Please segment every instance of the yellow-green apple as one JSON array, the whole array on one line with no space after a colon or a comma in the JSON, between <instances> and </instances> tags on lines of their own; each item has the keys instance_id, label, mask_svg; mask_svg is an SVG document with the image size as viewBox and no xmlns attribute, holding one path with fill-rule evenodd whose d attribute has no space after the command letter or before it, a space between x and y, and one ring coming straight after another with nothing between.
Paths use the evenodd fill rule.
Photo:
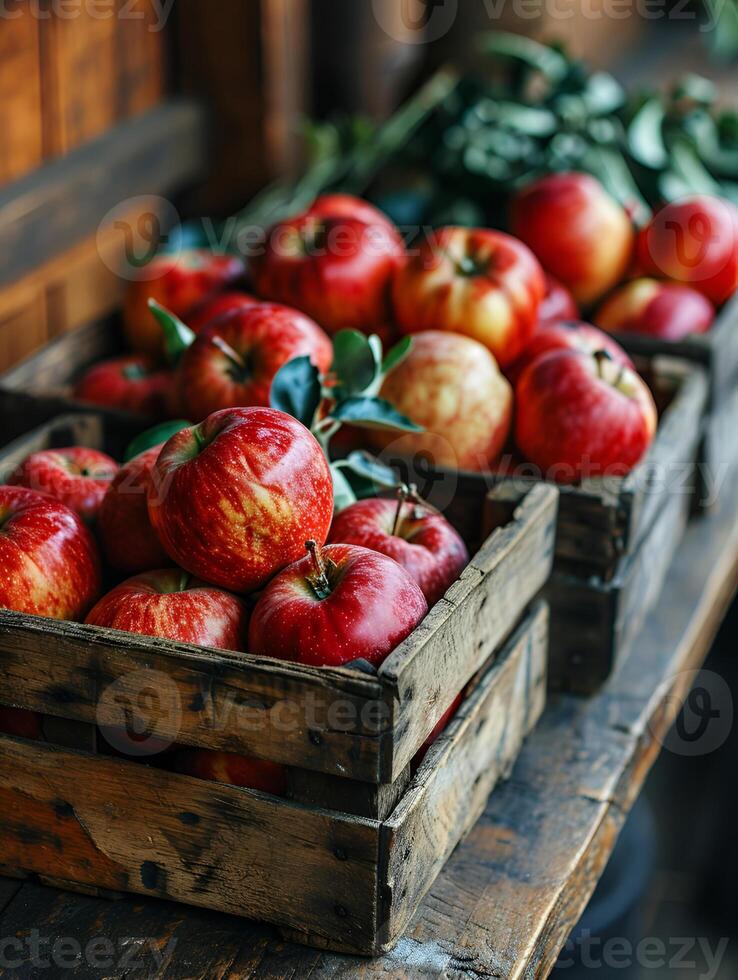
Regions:
<instances>
[{"instance_id":1,"label":"yellow-green apple","mask_svg":"<svg viewBox=\"0 0 738 980\"><path fill-rule=\"evenodd\" d=\"M545 294L545 278L539 263L526 245L506 233L492 230L448 227L434 232L424 239L408 262L399 269L394 279L393 300L396 321L404 334L432 330L453 332L471 337L486 346L501 366L512 363L525 348L538 322L540 304Z\"/></svg>"},{"instance_id":2,"label":"yellow-green apple","mask_svg":"<svg viewBox=\"0 0 738 980\"><path fill-rule=\"evenodd\" d=\"M708 195L696 195L666 205L654 215L651 221L639 234L637 249L637 268L644 274L674 280L688 285L702 293L716 305L721 305L738 289L738 207L731 201Z\"/></svg>"},{"instance_id":3,"label":"yellow-green apple","mask_svg":"<svg viewBox=\"0 0 738 980\"><path fill-rule=\"evenodd\" d=\"M677 283L647 278L640 278L625 284L612 293L599 308L594 319L603 329L611 332L638 333L671 341L678 341L689 335L704 333L710 329L716 313L711 302L694 288Z\"/></svg>"},{"instance_id":4,"label":"yellow-green apple","mask_svg":"<svg viewBox=\"0 0 738 980\"><path fill-rule=\"evenodd\" d=\"M368 222L344 214L333 216L309 212L280 223L270 230L264 250L251 261L251 269L256 291L264 298L296 308L314 319L331 334L345 328L352 328L369 333L391 320L390 287L393 274L404 259L404 247L399 235L385 219Z\"/></svg>"},{"instance_id":5,"label":"yellow-green apple","mask_svg":"<svg viewBox=\"0 0 738 980\"><path fill-rule=\"evenodd\" d=\"M469 554L463 540L453 526L437 511L419 501L407 500L403 493L398 501L380 498L360 500L339 512L334 519L328 542L359 545L393 558L408 572L421 589L429 606L434 605L459 576L469 560Z\"/></svg>"},{"instance_id":6,"label":"yellow-green apple","mask_svg":"<svg viewBox=\"0 0 738 980\"><path fill-rule=\"evenodd\" d=\"M527 367L531 363L543 354L555 349L571 349L593 354L598 351L604 350L615 362L633 367L632 360L622 347L611 337L601 329L583 321L573 320L552 321L540 323L531 341L523 354L506 372L506 376L514 385Z\"/></svg>"},{"instance_id":7,"label":"yellow-green apple","mask_svg":"<svg viewBox=\"0 0 738 980\"><path fill-rule=\"evenodd\" d=\"M77 620L83 617L99 594L101 582L98 552L90 532L77 514L60 502L33 490L16 486L0 486L0 608L59 619Z\"/></svg>"},{"instance_id":8,"label":"yellow-green apple","mask_svg":"<svg viewBox=\"0 0 738 980\"><path fill-rule=\"evenodd\" d=\"M198 421L218 410L234 406L268 406L271 386L276 373L286 362L300 356L308 356L322 374L329 370L333 356L332 342L315 322L296 310L276 304L256 303L224 314L204 328L181 357L177 372L177 389L185 417Z\"/></svg>"},{"instance_id":9,"label":"yellow-green apple","mask_svg":"<svg viewBox=\"0 0 738 980\"><path fill-rule=\"evenodd\" d=\"M230 408L213 414L198 425L183 429L167 440L154 466L148 495L149 517L167 553L179 565L203 579L236 592L250 592L263 586L275 573L301 556L307 538L325 543L333 514L332 478L326 457L314 436L297 419L269 407Z\"/></svg>"},{"instance_id":10,"label":"yellow-green apple","mask_svg":"<svg viewBox=\"0 0 738 980\"><path fill-rule=\"evenodd\" d=\"M470 470L486 470L503 449L510 430L513 404L512 390L488 349L469 337L438 331L425 331L414 336L410 354L385 378L380 394L425 431L400 435L373 430L368 434L376 449L392 445L392 450L402 455L427 454L435 465Z\"/></svg>"},{"instance_id":11,"label":"yellow-green apple","mask_svg":"<svg viewBox=\"0 0 738 980\"><path fill-rule=\"evenodd\" d=\"M276 796L284 796L287 789L287 772L284 766L270 761L226 752L192 748L177 750L173 763L175 770L183 774L206 780L255 789Z\"/></svg>"},{"instance_id":12,"label":"yellow-green apple","mask_svg":"<svg viewBox=\"0 0 738 980\"><path fill-rule=\"evenodd\" d=\"M231 286L245 275L244 261L234 256L218 255L204 249L189 249L176 254L158 256L140 270L140 277L130 283L124 299L123 320L126 336L134 351L158 356L163 353L163 342L161 330L148 305L149 300L153 299L180 318L186 320L189 313L205 300Z\"/></svg>"},{"instance_id":13,"label":"yellow-green apple","mask_svg":"<svg viewBox=\"0 0 738 980\"><path fill-rule=\"evenodd\" d=\"M623 278L630 264L634 246L634 233L630 218L622 206L610 196L595 178L585 173L571 172L545 176L526 187L513 199L510 224L512 232L529 245L547 272L554 276L572 292L577 302L585 306L594 303Z\"/></svg>"},{"instance_id":14,"label":"yellow-green apple","mask_svg":"<svg viewBox=\"0 0 738 980\"><path fill-rule=\"evenodd\" d=\"M22 486L47 494L63 503L87 520L94 520L104 497L119 468L115 460L101 451L89 447L74 446L64 448L44 450L29 455L10 476L8 482L13 485Z\"/></svg>"},{"instance_id":15,"label":"yellow-green apple","mask_svg":"<svg viewBox=\"0 0 738 980\"><path fill-rule=\"evenodd\" d=\"M206 300L195 308L188 316L187 325L195 334L199 333L214 320L229 312L246 308L260 302L257 298L245 292L233 291L228 291Z\"/></svg>"},{"instance_id":16,"label":"yellow-green apple","mask_svg":"<svg viewBox=\"0 0 738 980\"><path fill-rule=\"evenodd\" d=\"M173 377L171 372L157 367L152 359L144 355L128 355L99 362L86 371L76 384L74 390L75 398L97 405L139 413L159 418L166 413L168 393Z\"/></svg>"},{"instance_id":17,"label":"yellow-green apple","mask_svg":"<svg viewBox=\"0 0 738 980\"><path fill-rule=\"evenodd\" d=\"M603 352L591 354L573 350L554 350L538 358L525 370L516 387L516 441L521 453L541 470L544 477L563 483L573 483L588 477L624 476L639 462L650 445L656 429L657 413L651 393L640 377L628 365L616 363Z\"/></svg>"},{"instance_id":18,"label":"yellow-green apple","mask_svg":"<svg viewBox=\"0 0 738 980\"><path fill-rule=\"evenodd\" d=\"M570 291L551 275L546 275L546 292L539 308L539 323L555 320L577 320L581 317L576 301Z\"/></svg>"},{"instance_id":19,"label":"yellow-green apple","mask_svg":"<svg viewBox=\"0 0 738 980\"><path fill-rule=\"evenodd\" d=\"M313 541L307 541L308 554L279 573L262 592L253 611L249 628L249 652L315 666L340 666L359 658L377 666L415 628L425 615L428 607L422 592L409 573L391 558L357 545L331 544L322 549Z\"/></svg>"},{"instance_id":20,"label":"yellow-green apple","mask_svg":"<svg viewBox=\"0 0 738 980\"><path fill-rule=\"evenodd\" d=\"M159 568L169 563L169 558L153 529L149 517L147 499L153 468L163 444L159 444L141 453L122 466L108 488L98 513L97 531L105 556L112 567L129 574Z\"/></svg>"},{"instance_id":21,"label":"yellow-green apple","mask_svg":"<svg viewBox=\"0 0 738 980\"><path fill-rule=\"evenodd\" d=\"M237 651L244 650L248 619L248 611L244 601L236 596L197 579L177 568L148 570L128 579L103 596L92 609L85 620L87 624L158 637L180 642Z\"/></svg>"}]
</instances>

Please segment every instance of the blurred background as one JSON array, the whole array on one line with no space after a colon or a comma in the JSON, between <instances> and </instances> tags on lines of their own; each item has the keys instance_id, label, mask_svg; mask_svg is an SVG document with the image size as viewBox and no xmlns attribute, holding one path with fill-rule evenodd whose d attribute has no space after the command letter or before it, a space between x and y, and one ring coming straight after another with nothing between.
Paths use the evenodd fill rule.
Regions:
<instances>
[{"instance_id":1,"label":"blurred background","mask_svg":"<svg viewBox=\"0 0 738 980\"><path fill-rule=\"evenodd\" d=\"M487 32L503 30L559 45L574 60L613 74L627 89L672 91L675 78L691 72L690 86L673 98L720 108L738 103L738 9L734 0L362 0L88 0L0 0L0 372L52 339L105 316L118 306L125 283L115 271L135 232L138 247L153 239L152 215L158 232L182 218L204 216L220 222L276 178L297 177L318 156L331 165L359 139L371 144L373 130L443 65L454 64L464 73L495 76L495 52L484 51ZM663 755L581 928L595 935L640 938L704 937L714 951L726 939L717 973L696 946L683 965L599 969L607 977L675 976L733 978L738 975L731 883L738 866L733 830L735 748L733 737L708 757L687 758L667 751ZM707 665L733 682L736 626L735 610ZM694 169L705 162L693 153L683 158L683 173L666 175L671 187L715 177ZM460 184L477 176L468 133L455 134L470 170L456 175ZM738 153L738 122L726 114L721 139ZM587 139L607 144L601 123L610 115L600 81L604 107ZM460 221L463 193L435 204ZM486 178L499 164L500 144L493 160L483 154ZM379 185L374 195L382 203L391 199L393 187ZM566 959L559 973L574 977L579 967ZM515 164L522 140L518 133L507 163ZM634 152L654 160L651 143ZM557 153L580 152L575 142ZM643 125L628 134L642 139ZM454 148L445 131L438 139Z\"/></svg>"}]
</instances>

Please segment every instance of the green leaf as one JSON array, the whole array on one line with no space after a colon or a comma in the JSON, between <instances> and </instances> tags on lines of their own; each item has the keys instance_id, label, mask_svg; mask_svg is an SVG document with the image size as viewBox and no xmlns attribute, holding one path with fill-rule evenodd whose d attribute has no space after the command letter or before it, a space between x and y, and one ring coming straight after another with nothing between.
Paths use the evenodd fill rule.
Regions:
<instances>
[{"instance_id":1,"label":"green leaf","mask_svg":"<svg viewBox=\"0 0 738 980\"><path fill-rule=\"evenodd\" d=\"M398 486L399 482L398 476L392 468L383 463L376 457L364 450L354 450L346 458L335 461L332 465L338 468L346 470L371 482L375 489L390 489Z\"/></svg>"},{"instance_id":2,"label":"green leaf","mask_svg":"<svg viewBox=\"0 0 738 980\"><path fill-rule=\"evenodd\" d=\"M596 72L589 77L582 93L582 97L589 111L596 115L604 115L611 114L622 106L625 101L625 91L612 75L605 72Z\"/></svg>"},{"instance_id":3,"label":"green leaf","mask_svg":"<svg viewBox=\"0 0 738 980\"><path fill-rule=\"evenodd\" d=\"M165 442L178 432L190 426L191 422L183 420L171 420L159 424L146 430L133 439L126 449L123 462L127 462L149 449Z\"/></svg>"},{"instance_id":4,"label":"green leaf","mask_svg":"<svg viewBox=\"0 0 738 980\"><path fill-rule=\"evenodd\" d=\"M154 300L149 298L148 307L158 322L163 332L165 353L168 360L173 363L177 361L193 342L196 336L194 332L177 317Z\"/></svg>"},{"instance_id":5,"label":"green leaf","mask_svg":"<svg viewBox=\"0 0 738 980\"><path fill-rule=\"evenodd\" d=\"M335 335L333 344L334 350L332 369L342 393L350 395L359 393L371 386L379 372L380 365L376 351L368 337L355 330L343 330ZM381 362L381 344L380 344L379 358Z\"/></svg>"},{"instance_id":6,"label":"green leaf","mask_svg":"<svg viewBox=\"0 0 738 980\"><path fill-rule=\"evenodd\" d=\"M336 464L331 464L330 468L333 482L334 506L334 513L337 513L356 502L357 498L349 482Z\"/></svg>"},{"instance_id":7,"label":"green leaf","mask_svg":"<svg viewBox=\"0 0 738 980\"><path fill-rule=\"evenodd\" d=\"M668 164L668 153L663 140L662 127L665 116L665 111L661 102L657 97L646 101L636 113L628 127L627 135L629 151L635 160L645 166L655 170L664 169Z\"/></svg>"},{"instance_id":8,"label":"green leaf","mask_svg":"<svg viewBox=\"0 0 738 980\"><path fill-rule=\"evenodd\" d=\"M383 399L370 397L352 397L338 403L330 413L333 418L340 421L350 423L359 427L418 432L423 431L422 427L418 426L405 416L398 412L390 403Z\"/></svg>"},{"instance_id":9,"label":"green leaf","mask_svg":"<svg viewBox=\"0 0 738 980\"><path fill-rule=\"evenodd\" d=\"M700 75L689 73L682 77L675 85L672 92L672 99L676 101L684 100L706 106L710 105L715 101L717 94L716 87L712 81Z\"/></svg>"},{"instance_id":10,"label":"green leaf","mask_svg":"<svg viewBox=\"0 0 738 980\"><path fill-rule=\"evenodd\" d=\"M321 399L321 386L319 372L308 356L303 356L292 359L282 366L273 379L270 394L270 406L291 415L310 428Z\"/></svg>"},{"instance_id":11,"label":"green leaf","mask_svg":"<svg viewBox=\"0 0 738 980\"><path fill-rule=\"evenodd\" d=\"M399 365L408 355L412 347L412 337L406 336L393 347L389 351L382 362L381 368L382 374L386 375Z\"/></svg>"},{"instance_id":12,"label":"green leaf","mask_svg":"<svg viewBox=\"0 0 738 980\"><path fill-rule=\"evenodd\" d=\"M569 62L564 56L552 48L524 36L507 32L499 31L483 33L479 40L479 47L483 54L490 57L504 57L522 61L527 67L541 72L553 83L559 82L568 74Z\"/></svg>"}]
</instances>

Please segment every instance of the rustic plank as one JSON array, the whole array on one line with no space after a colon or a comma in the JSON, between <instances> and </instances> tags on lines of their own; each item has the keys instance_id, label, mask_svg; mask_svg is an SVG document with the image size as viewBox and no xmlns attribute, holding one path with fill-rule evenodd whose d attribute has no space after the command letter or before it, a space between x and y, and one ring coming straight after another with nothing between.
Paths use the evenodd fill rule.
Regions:
<instances>
[{"instance_id":1,"label":"rustic plank","mask_svg":"<svg viewBox=\"0 0 738 980\"><path fill-rule=\"evenodd\" d=\"M163 98L165 83L165 25L159 12L165 9L151 0L116 0L118 23L116 35L117 85L117 113L119 118L128 118L152 108Z\"/></svg>"},{"instance_id":2,"label":"rustic plank","mask_svg":"<svg viewBox=\"0 0 738 980\"><path fill-rule=\"evenodd\" d=\"M51 162L0 190L0 250L4 257L0 272L0 285L11 283L94 232L107 213L122 202L137 195L168 194L195 180L205 169L205 146L204 111L190 101L172 100L144 114L120 124L104 135L84 145L60 159Z\"/></svg>"},{"instance_id":3,"label":"rustic plank","mask_svg":"<svg viewBox=\"0 0 738 980\"><path fill-rule=\"evenodd\" d=\"M3 97L0 101L0 185L24 175L39 165L43 157L41 89L41 71L39 41L39 22L27 5L16 5L11 17L5 17L0 32L0 91Z\"/></svg>"},{"instance_id":4,"label":"rustic plank","mask_svg":"<svg viewBox=\"0 0 738 980\"><path fill-rule=\"evenodd\" d=\"M388 852L386 918L382 925L386 949L402 933L458 841L477 821L497 781L508 777L524 740L539 719L545 704L548 625L548 608L540 603L506 646L505 657L469 698L469 710L434 743L410 791L403 799L383 828Z\"/></svg>"},{"instance_id":5,"label":"rustic plank","mask_svg":"<svg viewBox=\"0 0 738 980\"><path fill-rule=\"evenodd\" d=\"M492 533L460 578L432 610L424 621L387 659L379 670L379 679L392 685L395 711L391 766L392 779L399 775L449 706L449 693L458 691L493 654L527 605L548 579L552 562L557 495L554 487L539 485L528 494L514 513L512 521Z\"/></svg>"},{"instance_id":6,"label":"rustic plank","mask_svg":"<svg viewBox=\"0 0 738 980\"><path fill-rule=\"evenodd\" d=\"M346 943L360 949L373 941L376 915L376 869L379 840L378 823L285 802L256 792L195 779L136 764L4 737L0 741L2 853L5 864L38 874L52 874L58 879L165 898L309 929L328 938L338 933Z\"/></svg>"},{"instance_id":7,"label":"rustic plank","mask_svg":"<svg viewBox=\"0 0 738 980\"><path fill-rule=\"evenodd\" d=\"M13 290L11 308L4 313L0 313L0 370L4 370L31 353L43 347L48 338L47 309L45 289L31 285L23 288Z\"/></svg>"}]
</instances>

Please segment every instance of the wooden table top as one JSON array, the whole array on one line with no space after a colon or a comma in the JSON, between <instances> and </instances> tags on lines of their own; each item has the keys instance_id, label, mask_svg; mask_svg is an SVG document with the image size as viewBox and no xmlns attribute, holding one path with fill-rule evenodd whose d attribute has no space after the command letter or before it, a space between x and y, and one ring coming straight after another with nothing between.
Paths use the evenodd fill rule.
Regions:
<instances>
[{"instance_id":1,"label":"wooden table top","mask_svg":"<svg viewBox=\"0 0 738 980\"><path fill-rule=\"evenodd\" d=\"M328 954L280 941L270 926L168 903L131 897L112 902L61 892L35 883L0 879L0 968L21 964L15 974L25 977L58 975L37 964L67 958L63 976L73 978L241 978L373 978L442 977L448 980L478 977L545 978L592 893L627 814L661 748L661 741L709 648L738 585L738 498L729 494L712 514L693 520L665 584L662 599L649 618L633 653L595 698L552 697L538 729L527 742L509 781L495 791L481 820L456 851L427 896L409 930L390 955L374 960Z\"/></svg>"}]
</instances>

